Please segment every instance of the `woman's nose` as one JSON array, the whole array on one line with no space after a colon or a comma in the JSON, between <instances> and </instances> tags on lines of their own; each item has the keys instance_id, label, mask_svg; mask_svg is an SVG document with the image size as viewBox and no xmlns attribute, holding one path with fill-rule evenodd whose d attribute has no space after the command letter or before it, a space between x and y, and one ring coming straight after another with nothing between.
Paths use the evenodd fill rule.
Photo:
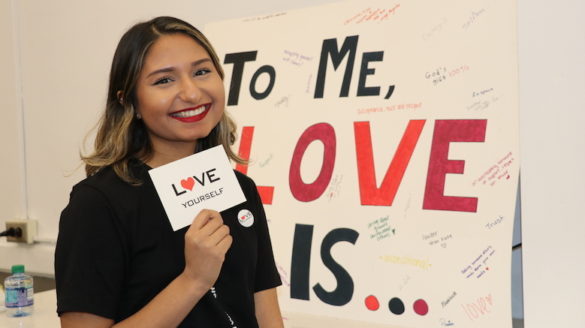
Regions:
<instances>
[{"instance_id":1,"label":"woman's nose","mask_svg":"<svg viewBox=\"0 0 585 328\"><path fill-rule=\"evenodd\" d=\"M184 78L181 82L180 99L187 102L197 103L199 99L201 94L201 90L197 84L197 82L190 78Z\"/></svg>"}]
</instances>

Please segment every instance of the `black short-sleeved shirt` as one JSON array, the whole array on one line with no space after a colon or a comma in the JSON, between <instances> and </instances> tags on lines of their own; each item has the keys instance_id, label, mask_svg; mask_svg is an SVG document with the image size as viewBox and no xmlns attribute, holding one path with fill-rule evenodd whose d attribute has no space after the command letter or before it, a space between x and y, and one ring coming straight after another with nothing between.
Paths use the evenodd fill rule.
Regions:
<instances>
[{"instance_id":1,"label":"black short-sleeved shirt","mask_svg":"<svg viewBox=\"0 0 585 328\"><path fill-rule=\"evenodd\" d=\"M55 258L55 271L59 314L66 312L86 312L112 319L119 322L137 312L143 307L184 270L184 235L188 227L174 232L148 173L148 166L138 161L132 165L133 174L144 182L141 186L133 186L120 179L111 168L106 168L74 186L70 196L70 202L61 215ZM183 321L180 327L258 327L255 316L254 299L255 292L275 287L281 284L274 260L265 214L254 182L243 174L235 172L247 201L220 213L225 224L229 226L233 242L227 254L213 292L205 295ZM238 213L246 208L253 214L253 225L246 227L238 222ZM232 319L236 325L229 324Z\"/></svg>"}]
</instances>

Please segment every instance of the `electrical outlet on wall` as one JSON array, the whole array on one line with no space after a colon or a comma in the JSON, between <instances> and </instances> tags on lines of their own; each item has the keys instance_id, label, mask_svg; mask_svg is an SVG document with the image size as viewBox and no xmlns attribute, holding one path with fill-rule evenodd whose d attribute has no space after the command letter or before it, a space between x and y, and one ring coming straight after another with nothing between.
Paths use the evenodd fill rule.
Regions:
<instances>
[{"instance_id":1,"label":"electrical outlet on wall","mask_svg":"<svg viewBox=\"0 0 585 328\"><path fill-rule=\"evenodd\" d=\"M6 230L13 228L17 230L17 236L8 236L7 239L8 242L12 242L32 244L36 235L37 225L37 220L16 220L6 221Z\"/></svg>"}]
</instances>

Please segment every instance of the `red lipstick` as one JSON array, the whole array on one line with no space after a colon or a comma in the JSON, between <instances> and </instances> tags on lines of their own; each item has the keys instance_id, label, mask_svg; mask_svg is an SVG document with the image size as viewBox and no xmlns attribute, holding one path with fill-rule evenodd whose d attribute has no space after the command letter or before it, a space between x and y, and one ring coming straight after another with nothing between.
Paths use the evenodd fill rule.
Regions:
<instances>
[{"instance_id":1,"label":"red lipstick","mask_svg":"<svg viewBox=\"0 0 585 328\"><path fill-rule=\"evenodd\" d=\"M186 123L190 123L199 121L205 118L210 109L211 105L209 102L208 104L204 104L196 107L188 108L183 109L169 114L171 117L182 122Z\"/></svg>"}]
</instances>

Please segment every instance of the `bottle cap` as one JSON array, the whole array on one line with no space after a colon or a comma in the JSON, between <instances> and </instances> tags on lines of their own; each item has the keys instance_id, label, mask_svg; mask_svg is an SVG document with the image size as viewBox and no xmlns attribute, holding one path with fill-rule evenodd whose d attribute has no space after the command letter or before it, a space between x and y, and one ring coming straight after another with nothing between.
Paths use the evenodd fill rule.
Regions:
<instances>
[{"instance_id":1,"label":"bottle cap","mask_svg":"<svg viewBox=\"0 0 585 328\"><path fill-rule=\"evenodd\" d=\"M13 265L11 269L11 271L13 274L18 273L24 273L25 269L25 266L23 265Z\"/></svg>"}]
</instances>

